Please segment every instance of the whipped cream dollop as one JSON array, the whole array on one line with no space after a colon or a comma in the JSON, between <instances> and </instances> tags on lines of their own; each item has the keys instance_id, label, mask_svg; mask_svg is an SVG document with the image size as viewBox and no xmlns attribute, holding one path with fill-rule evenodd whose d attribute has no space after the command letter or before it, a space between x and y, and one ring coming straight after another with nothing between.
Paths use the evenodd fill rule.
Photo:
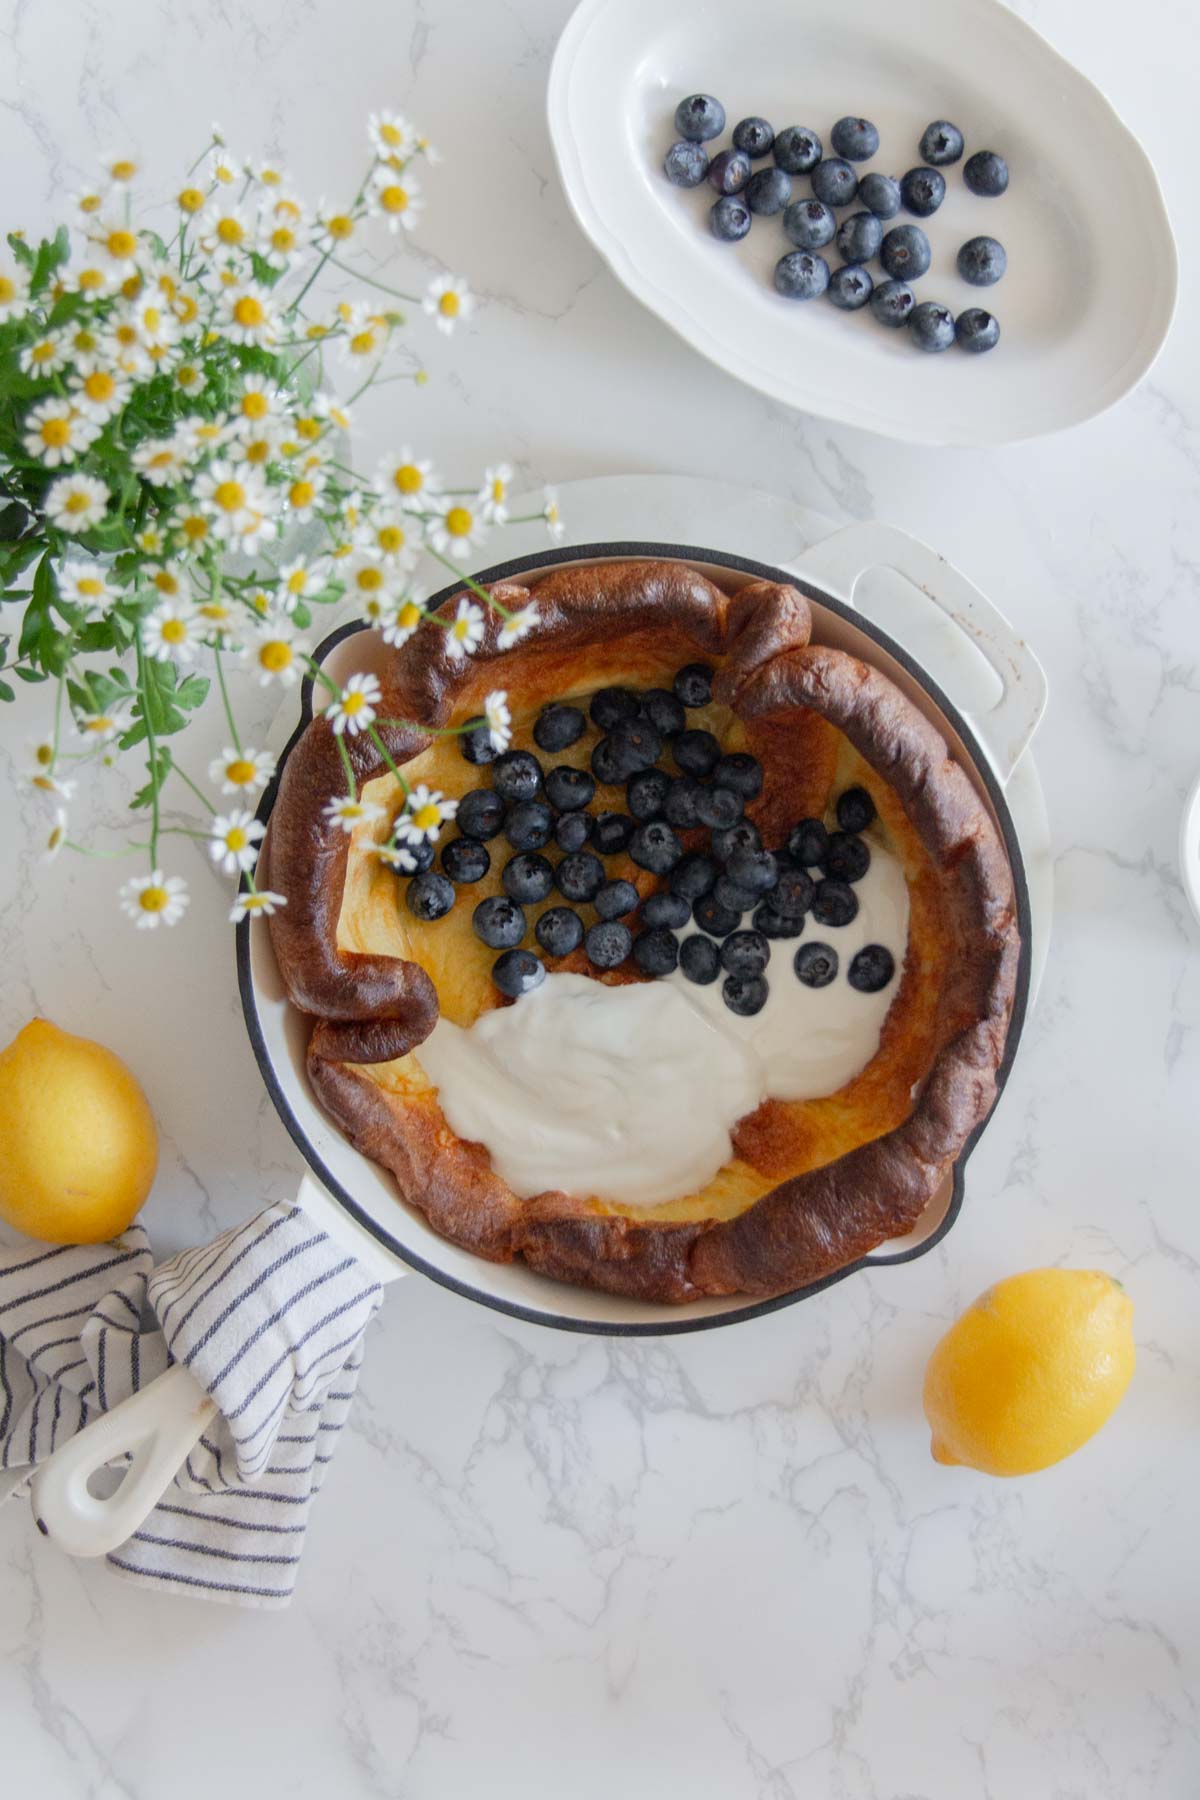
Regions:
<instances>
[{"instance_id":1,"label":"whipped cream dollop","mask_svg":"<svg viewBox=\"0 0 1200 1800\"><path fill-rule=\"evenodd\" d=\"M902 972L908 933L908 889L902 869L891 853L873 846L871 866L855 887L860 911L849 926L821 927L808 918L801 938L772 940L767 1004L752 1018L732 1014L722 1000L722 980L698 987L680 973L659 980L612 987L568 972L549 974L539 988L508 1006L490 1010L466 1030L442 1018L416 1054L439 1093L443 1113L457 1136L484 1144L497 1174L522 1198L552 1190L650 1208L699 1191L732 1156L732 1129L764 1100L817 1098L837 1091L872 1060ZM897 972L881 992L866 995L850 987L845 975L856 951L870 942L890 949ZM791 967L796 950L806 941L828 942L839 954L838 977L825 989L808 988Z\"/></svg>"}]
</instances>

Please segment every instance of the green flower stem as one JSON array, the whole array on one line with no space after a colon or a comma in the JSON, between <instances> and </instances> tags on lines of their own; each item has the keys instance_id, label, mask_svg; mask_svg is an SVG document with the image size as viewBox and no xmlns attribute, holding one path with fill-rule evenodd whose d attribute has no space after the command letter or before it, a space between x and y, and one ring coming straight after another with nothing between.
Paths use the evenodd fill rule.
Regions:
<instances>
[{"instance_id":1,"label":"green flower stem","mask_svg":"<svg viewBox=\"0 0 1200 1800\"><path fill-rule=\"evenodd\" d=\"M409 784L398 766L390 755L383 743L376 725L372 724L368 729L368 737L383 759L388 769L399 782L407 804L410 791Z\"/></svg>"},{"instance_id":2,"label":"green flower stem","mask_svg":"<svg viewBox=\"0 0 1200 1800\"><path fill-rule=\"evenodd\" d=\"M152 870L157 867L157 850L160 820L159 811L159 781L156 739L150 714L149 695L145 655L140 623L135 632L138 693L140 697L143 721L146 727L152 790L151 794L152 818L149 849Z\"/></svg>"},{"instance_id":3,"label":"green flower stem","mask_svg":"<svg viewBox=\"0 0 1200 1800\"><path fill-rule=\"evenodd\" d=\"M220 651L214 648L214 658L217 677L226 719L232 736L234 747L240 757L242 753L242 746L228 693ZM214 573L214 594L216 590L216 578Z\"/></svg>"},{"instance_id":4,"label":"green flower stem","mask_svg":"<svg viewBox=\"0 0 1200 1800\"><path fill-rule=\"evenodd\" d=\"M507 610L475 580L457 567L451 560L438 551L431 544L426 543L425 548L429 554L446 568L493 611L505 620L509 620L513 615ZM436 615L430 615L435 621L447 625L446 621L436 619Z\"/></svg>"},{"instance_id":5,"label":"green flower stem","mask_svg":"<svg viewBox=\"0 0 1200 1800\"><path fill-rule=\"evenodd\" d=\"M357 785L352 764L342 734L335 734L335 741L344 770L346 775L350 799L357 800L358 794Z\"/></svg>"},{"instance_id":6,"label":"green flower stem","mask_svg":"<svg viewBox=\"0 0 1200 1800\"><path fill-rule=\"evenodd\" d=\"M215 816L217 809L210 800L180 766L173 764L173 773L177 775L191 791L205 808L209 814Z\"/></svg>"},{"instance_id":7,"label":"green flower stem","mask_svg":"<svg viewBox=\"0 0 1200 1800\"><path fill-rule=\"evenodd\" d=\"M290 318L298 311L300 304L326 265L331 260L332 252L327 250L321 256L316 265L301 289L285 312L284 316Z\"/></svg>"},{"instance_id":8,"label":"green flower stem","mask_svg":"<svg viewBox=\"0 0 1200 1800\"><path fill-rule=\"evenodd\" d=\"M343 263L330 253L330 264L344 273L352 275L354 279L413 305L421 304L420 297L393 288Z\"/></svg>"},{"instance_id":9,"label":"green flower stem","mask_svg":"<svg viewBox=\"0 0 1200 1800\"><path fill-rule=\"evenodd\" d=\"M120 848L104 850L79 844L69 839L63 839L63 847L85 856L97 859L115 859L150 850L150 844L140 841L132 842Z\"/></svg>"},{"instance_id":10,"label":"green flower stem","mask_svg":"<svg viewBox=\"0 0 1200 1800\"><path fill-rule=\"evenodd\" d=\"M354 391L344 404L345 408L349 408L365 393L369 390L374 383L378 375L384 359L385 351L376 362L373 368L364 381Z\"/></svg>"}]
</instances>

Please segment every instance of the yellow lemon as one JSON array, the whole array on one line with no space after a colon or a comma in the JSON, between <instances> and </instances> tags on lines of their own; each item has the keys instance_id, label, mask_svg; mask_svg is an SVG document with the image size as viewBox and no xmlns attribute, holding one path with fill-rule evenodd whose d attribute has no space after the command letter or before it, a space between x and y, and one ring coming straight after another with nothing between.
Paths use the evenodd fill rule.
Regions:
<instances>
[{"instance_id":1,"label":"yellow lemon","mask_svg":"<svg viewBox=\"0 0 1200 1800\"><path fill-rule=\"evenodd\" d=\"M144 1201L154 1179L158 1154L157 1133L145 1095L129 1069L109 1049L38 1018L27 1024L0 1054L0 1217L29 1236L61 1244L107 1241L125 1229Z\"/></svg>"},{"instance_id":2,"label":"yellow lemon","mask_svg":"<svg viewBox=\"0 0 1200 1800\"><path fill-rule=\"evenodd\" d=\"M1098 1271L1046 1268L1003 1279L978 1298L938 1343L926 1369L923 1406L932 1431L932 1454L939 1463L965 1465L996 1476L1017 1476L1046 1468L1075 1452L1107 1421L1119 1403L1134 1372L1133 1306L1119 1283Z\"/></svg>"}]
</instances>

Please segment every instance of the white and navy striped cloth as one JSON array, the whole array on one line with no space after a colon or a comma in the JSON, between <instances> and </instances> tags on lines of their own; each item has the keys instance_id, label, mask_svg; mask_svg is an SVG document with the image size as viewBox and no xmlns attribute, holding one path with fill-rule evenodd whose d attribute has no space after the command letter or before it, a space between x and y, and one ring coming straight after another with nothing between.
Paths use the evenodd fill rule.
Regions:
<instances>
[{"instance_id":1,"label":"white and navy striped cloth","mask_svg":"<svg viewBox=\"0 0 1200 1800\"><path fill-rule=\"evenodd\" d=\"M142 1528L107 1558L114 1568L147 1585L258 1607L286 1606L293 1589L311 1505L350 1409L362 1360L362 1334L382 1299L380 1285L294 1205L278 1204L208 1245L182 1253L154 1269L146 1233L137 1223L112 1243L40 1250L0 1248L0 1501L26 1486L31 1469L99 1412L115 1405L176 1362L184 1362L221 1411Z\"/></svg>"}]
</instances>

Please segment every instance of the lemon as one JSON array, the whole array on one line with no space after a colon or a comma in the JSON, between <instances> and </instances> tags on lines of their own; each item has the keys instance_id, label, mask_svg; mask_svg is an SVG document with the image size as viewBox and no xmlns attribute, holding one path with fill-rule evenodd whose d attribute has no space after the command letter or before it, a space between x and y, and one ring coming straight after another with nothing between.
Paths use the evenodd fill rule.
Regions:
<instances>
[{"instance_id":1,"label":"lemon","mask_svg":"<svg viewBox=\"0 0 1200 1800\"><path fill-rule=\"evenodd\" d=\"M131 1072L114 1053L93 1041L66 1033L40 1017L27 1024L0 1054L0 1217L25 1234L56 1243L100 1242L123 1232L146 1198L155 1174L158 1152L156 1129L145 1095Z\"/></svg>"},{"instance_id":2,"label":"lemon","mask_svg":"<svg viewBox=\"0 0 1200 1800\"><path fill-rule=\"evenodd\" d=\"M1046 1268L1019 1274L998 1283L977 1299L937 1344L926 1369L923 1406L932 1431L932 1454L939 1463L965 1465L996 1476L1022 1475L1048 1467L1075 1452L1107 1421L1121 1400L1134 1370L1133 1306L1118 1282L1098 1271Z\"/></svg>"}]
</instances>

